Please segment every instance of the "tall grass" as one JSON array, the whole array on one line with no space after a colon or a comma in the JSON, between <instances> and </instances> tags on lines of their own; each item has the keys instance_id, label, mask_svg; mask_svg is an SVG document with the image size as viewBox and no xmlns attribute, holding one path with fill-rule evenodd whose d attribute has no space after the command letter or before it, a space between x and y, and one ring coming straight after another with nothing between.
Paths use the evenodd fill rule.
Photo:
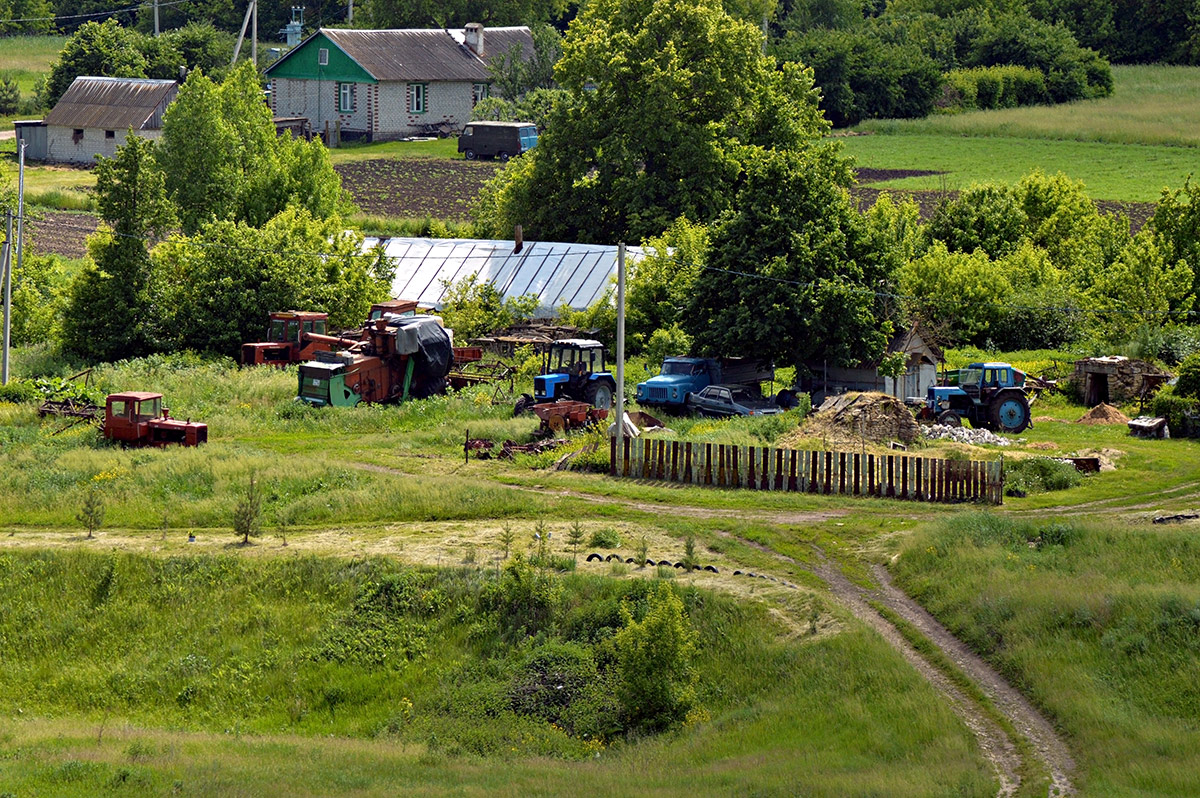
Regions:
<instances>
[{"instance_id":1,"label":"tall grass","mask_svg":"<svg viewBox=\"0 0 1200 798\"><path fill-rule=\"evenodd\" d=\"M0 708L36 720L3 728L8 754L0 759L0 784L21 794L88 795L118 787L146 793L323 795L332 793L441 795L466 790L482 794L727 795L805 795L984 796L995 792L989 773L973 749L970 735L917 675L878 638L858 629L815 640L788 639L766 608L682 588L689 621L700 634L697 661L701 712L676 734L599 745L569 736L564 727L518 714L508 699L525 662L548 638L500 635L495 617L474 610L496 581L486 570L408 571L384 562L218 557L156 559L118 554L11 552L0 556L0 594L7 677L0 686ZM623 596L635 611L650 582L564 577L552 635L603 650ZM396 578L419 589L403 593L392 623L366 627L354 619L364 597Z\"/></svg>"},{"instance_id":2,"label":"tall grass","mask_svg":"<svg viewBox=\"0 0 1200 798\"><path fill-rule=\"evenodd\" d=\"M954 519L914 538L895 565L899 582L963 639L986 656L1048 712L1068 736L1081 768L1079 781L1083 795L1195 795L1200 778L1200 588L1200 540L1180 529L1072 524L1049 520L1039 523L975 514Z\"/></svg>"}]
</instances>

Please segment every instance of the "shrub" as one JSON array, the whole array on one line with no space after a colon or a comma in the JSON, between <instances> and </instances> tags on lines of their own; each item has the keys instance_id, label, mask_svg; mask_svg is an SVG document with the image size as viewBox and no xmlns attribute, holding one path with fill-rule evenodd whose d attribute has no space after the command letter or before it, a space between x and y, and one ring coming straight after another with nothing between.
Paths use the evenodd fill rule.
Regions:
<instances>
[{"instance_id":1,"label":"shrub","mask_svg":"<svg viewBox=\"0 0 1200 798\"><path fill-rule=\"evenodd\" d=\"M1172 436L1179 437L1186 437L1191 428L1191 424L1188 419L1188 415L1200 412L1200 400L1190 397L1182 396L1177 393L1177 387L1167 386L1158 392L1153 399L1151 409L1154 416L1167 419L1168 428Z\"/></svg>"},{"instance_id":2,"label":"shrub","mask_svg":"<svg viewBox=\"0 0 1200 798\"><path fill-rule=\"evenodd\" d=\"M593 531L589 539L589 546L597 548L614 549L620 546L620 536L618 530L611 528L604 528Z\"/></svg>"},{"instance_id":3,"label":"shrub","mask_svg":"<svg viewBox=\"0 0 1200 798\"><path fill-rule=\"evenodd\" d=\"M29 404L40 403L44 396L30 380L14 380L5 385L0 385L0 403Z\"/></svg>"},{"instance_id":4,"label":"shrub","mask_svg":"<svg viewBox=\"0 0 1200 798\"><path fill-rule=\"evenodd\" d=\"M1082 477L1073 464L1060 460L1042 457L1005 461L1005 476L1006 494L1011 495L1020 495L1019 491L1026 494L1056 491L1074 487L1080 484Z\"/></svg>"},{"instance_id":5,"label":"shrub","mask_svg":"<svg viewBox=\"0 0 1200 798\"><path fill-rule=\"evenodd\" d=\"M1194 354L1187 357L1179 364L1178 377L1174 390L1177 395L1183 397L1200 398L1200 355Z\"/></svg>"},{"instance_id":6,"label":"shrub","mask_svg":"<svg viewBox=\"0 0 1200 798\"><path fill-rule=\"evenodd\" d=\"M640 622L634 619L627 606L621 607L626 624L613 639L617 663L618 691L627 728L638 731L653 732L670 728L683 720L694 704L697 675L692 665L698 637L684 613L683 603L669 585L662 583L649 597L645 617Z\"/></svg>"}]
</instances>

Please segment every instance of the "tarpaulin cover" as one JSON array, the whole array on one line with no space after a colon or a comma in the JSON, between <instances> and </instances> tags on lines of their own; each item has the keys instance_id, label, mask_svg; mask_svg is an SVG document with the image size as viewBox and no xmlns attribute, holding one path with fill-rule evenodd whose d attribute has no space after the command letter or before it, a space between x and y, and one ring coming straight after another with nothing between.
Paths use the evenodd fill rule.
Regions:
<instances>
[{"instance_id":1,"label":"tarpaulin cover","mask_svg":"<svg viewBox=\"0 0 1200 798\"><path fill-rule=\"evenodd\" d=\"M450 336L435 316L411 316L398 319L396 341L396 354L413 356L415 363L411 393L415 398L422 398L445 391L445 380L453 363L453 350Z\"/></svg>"}]
</instances>

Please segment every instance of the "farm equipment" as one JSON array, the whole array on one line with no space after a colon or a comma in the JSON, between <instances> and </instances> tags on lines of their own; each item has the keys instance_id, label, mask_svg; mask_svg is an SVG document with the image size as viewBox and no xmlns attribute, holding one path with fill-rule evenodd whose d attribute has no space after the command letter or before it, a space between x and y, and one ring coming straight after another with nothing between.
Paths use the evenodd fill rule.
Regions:
<instances>
[{"instance_id":1,"label":"farm equipment","mask_svg":"<svg viewBox=\"0 0 1200 798\"><path fill-rule=\"evenodd\" d=\"M535 391L533 398L523 394L516 407L517 413L544 403L566 400L585 402L594 407L607 409L611 407L616 387L615 377L606 369L604 348L600 342L589 339L564 339L553 342L543 354L542 374L534 378Z\"/></svg>"},{"instance_id":2,"label":"farm equipment","mask_svg":"<svg viewBox=\"0 0 1200 798\"><path fill-rule=\"evenodd\" d=\"M356 329L337 335L327 335L328 314L323 312L294 310L270 313L266 342L242 344L242 365L269 365L284 366L303 362L315 358L318 352L349 348L364 339L364 331ZM389 300L371 306L367 323L389 316L413 316L418 304L410 300Z\"/></svg>"},{"instance_id":3,"label":"farm equipment","mask_svg":"<svg viewBox=\"0 0 1200 798\"><path fill-rule=\"evenodd\" d=\"M563 400L563 401L539 403L532 406L532 411L541 421L542 431L549 431L557 434L569 429L574 429L588 426L606 418L609 409L594 407L586 402Z\"/></svg>"},{"instance_id":4,"label":"farm equipment","mask_svg":"<svg viewBox=\"0 0 1200 798\"><path fill-rule=\"evenodd\" d=\"M363 340L355 342L344 352L317 352L317 358L299 367L298 398L313 406L353 407L362 402L369 403L403 401L413 398L423 398L445 392L453 358L451 333L442 327L440 319L423 315L405 316L385 315L363 327Z\"/></svg>"},{"instance_id":5,"label":"farm equipment","mask_svg":"<svg viewBox=\"0 0 1200 798\"><path fill-rule=\"evenodd\" d=\"M509 365L498 360L483 360L483 349L479 347L454 347L454 365L447 377L450 387L458 390L477 385L493 385L492 398L493 402L503 397L511 397L514 391L515 381L515 370Z\"/></svg>"},{"instance_id":6,"label":"farm equipment","mask_svg":"<svg viewBox=\"0 0 1200 798\"><path fill-rule=\"evenodd\" d=\"M919 418L959 427L965 418L974 427L1012 434L1020 433L1031 425L1030 398L1026 390L1026 375L1006 362L971 363L967 368L948 373L943 384L930 387L924 404L918 414Z\"/></svg>"},{"instance_id":7,"label":"farm equipment","mask_svg":"<svg viewBox=\"0 0 1200 798\"><path fill-rule=\"evenodd\" d=\"M188 421L184 421L170 417L168 408L162 405L162 393L132 391L108 395L106 402L102 431L105 438L133 446L150 446L161 447L173 444L196 446L207 441L207 424Z\"/></svg>"}]
</instances>

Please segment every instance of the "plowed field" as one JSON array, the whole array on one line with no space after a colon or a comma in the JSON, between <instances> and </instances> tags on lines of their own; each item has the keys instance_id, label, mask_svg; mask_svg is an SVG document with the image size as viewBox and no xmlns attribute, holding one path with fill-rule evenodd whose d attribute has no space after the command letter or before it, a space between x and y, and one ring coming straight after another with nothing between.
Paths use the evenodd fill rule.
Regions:
<instances>
[{"instance_id":1,"label":"plowed field","mask_svg":"<svg viewBox=\"0 0 1200 798\"><path fill-rule=\"evenodd\" d=\"M411 160L378 159L337 165L336 169L342 178L343 185L363 212L371 215L410 218L430 217L443 220L464 221L469 219L469 211L483 184L501 168L501 163L458 160L415 159Z\"/></svg>"}]
</instances>

